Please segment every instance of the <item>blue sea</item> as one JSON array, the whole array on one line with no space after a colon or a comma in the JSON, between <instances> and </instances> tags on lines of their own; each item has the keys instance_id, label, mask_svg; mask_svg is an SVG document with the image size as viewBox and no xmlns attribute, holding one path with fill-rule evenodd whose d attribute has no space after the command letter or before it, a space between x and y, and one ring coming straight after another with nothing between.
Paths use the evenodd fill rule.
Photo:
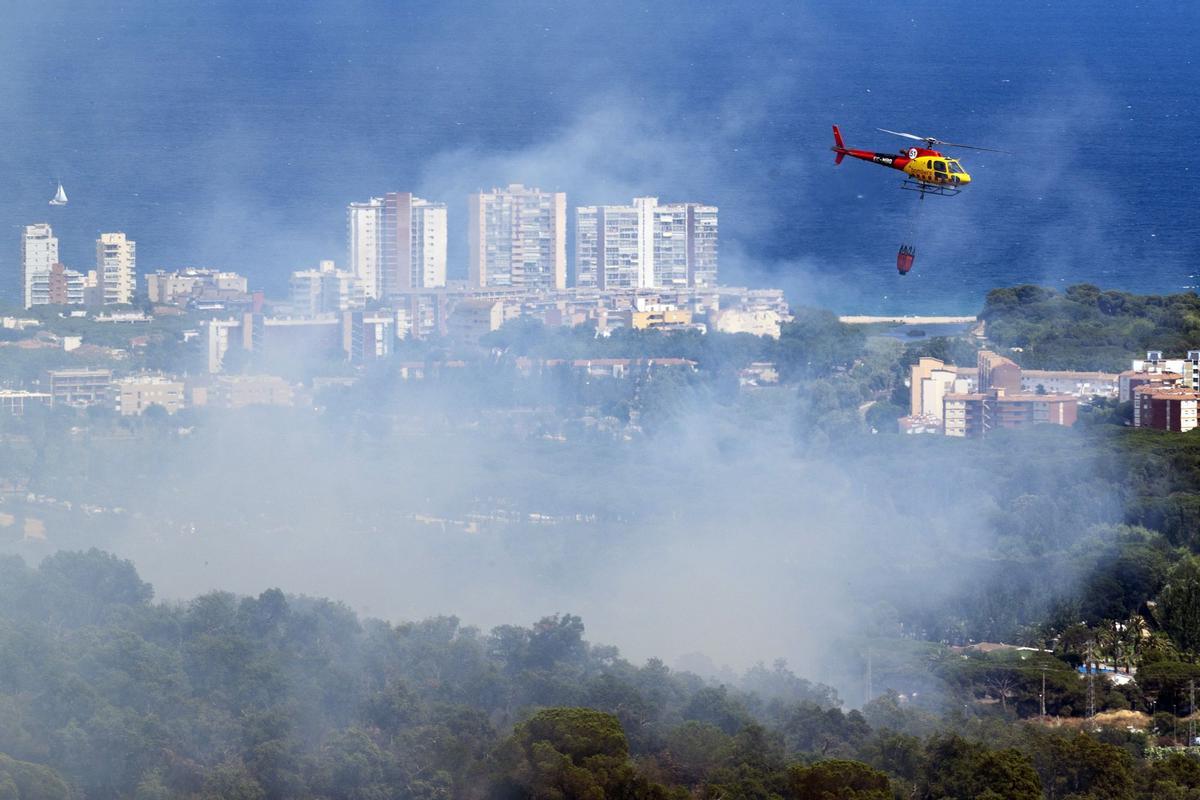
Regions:
<instances>
[{"instance_id":1,"label":"blue sea","mask_svg":"<svg viewBox=\"0 0 1200 800\"><path fill-rule=\"evenodd\" d=\"M569 205L625 201L637 193L719 204L724 281L785 287L792 300L854 313L973 313L990 287L1030 282L1059 287L1082 281L1137 292L1181 292L1200 285L1200 146L1200 12L1193 3L897 2L690 4L522 2L195 2L51 3L7 2L0 48L0 301L16 298L20 226L50 220L69 267L88 269L98 231L123 230L138 242L140 271L194 265L240 270L270 292L282 292L289 272L328 257L344 261L345 204L390 190L413 190L450 205L451 274L465 275L466 193L483 187L521 182L567 192ZM875 131L882 126L1011 152L955 151L975 180L960 197L921 200L898 189L899 173L859 162L832 163L830 124L839 123L850 147L896 151L907 142ZM894 253L903 241L918 247L913 273L897 276ZM72 199L65 209L46 205L60 178Z\"/></svg>"}]
</instances>

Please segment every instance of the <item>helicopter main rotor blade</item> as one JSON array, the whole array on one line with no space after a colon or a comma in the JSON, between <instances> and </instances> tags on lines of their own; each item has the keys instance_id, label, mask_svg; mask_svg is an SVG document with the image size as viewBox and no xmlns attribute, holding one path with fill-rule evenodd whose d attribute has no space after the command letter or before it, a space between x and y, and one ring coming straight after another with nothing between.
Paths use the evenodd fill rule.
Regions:
<instances>
[{"instance_id":1,"label":"helicopter main rotor blade","mask_svg":"<svg viewBox=\"0 0 1200 800\"><path fill-rule=\"evenodd\" d=\"M930 137L922 137L909 133L893 131L885 129L877 128L877 130L883 132L907 138L919 141L930 141Z\"/></svg>"},{"instance_id":2,"label":"helicopter main rotor blade","mask_svg":"<svg viewBox=\"0 0 1200 800\"><path fill-rule=\"evenodd\" d=\"M1011 154L1010 151L964 144L947 142L933 137L924 137L905 132L892 131L887 129L877 128L878 131L911 139L924 142L931 146L936 145L942 146L957 147L1000 153Z\"/></svg>"},{"instance_id":3,"label":"helicopter main rotor blade","mask_svg":"<svg viewBox=\"0 0 1200 800\"><path fill-rule=\"evenodd\" d=\"M1003 150L963 144L946 142L945 141L935 140L937 145L971 149L1008 154L1012 152Z\"/></svg>"}]
</instances>

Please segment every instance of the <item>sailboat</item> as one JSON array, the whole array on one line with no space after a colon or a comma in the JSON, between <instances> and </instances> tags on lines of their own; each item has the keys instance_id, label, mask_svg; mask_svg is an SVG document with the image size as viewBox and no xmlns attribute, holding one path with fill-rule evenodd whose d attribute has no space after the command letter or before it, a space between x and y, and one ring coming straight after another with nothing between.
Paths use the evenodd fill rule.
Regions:
<instances>
[{"instance_id":1,"label":"sailboat","mask_svg":"<svg viewBox=\"0 0 1200 800\"><path fill-rule=\"evenodd\" d=\"M63 186L60 181L54 198L49 201L49 205L56 206L64 206L69 202Z\"/></svg>"}]
</instances>

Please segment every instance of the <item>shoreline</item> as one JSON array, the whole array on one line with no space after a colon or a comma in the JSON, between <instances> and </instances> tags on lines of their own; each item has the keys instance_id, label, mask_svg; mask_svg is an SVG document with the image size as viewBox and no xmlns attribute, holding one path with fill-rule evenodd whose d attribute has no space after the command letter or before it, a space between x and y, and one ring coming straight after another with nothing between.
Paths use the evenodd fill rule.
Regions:
<instances>
[{"instance_id":1,"label":"shoreline","mask_svg":"<svg viewBox=\"0 0 1200 800\"><path fill-rule=\"evenodd\" d=\"M847 315L838 315L839 322L846 324L862 325L879 324L926 325L972 324L978 322L978 316L938 316L934 315L924 316L913 315L893 316Z\"/></svg>"}]
</instances>

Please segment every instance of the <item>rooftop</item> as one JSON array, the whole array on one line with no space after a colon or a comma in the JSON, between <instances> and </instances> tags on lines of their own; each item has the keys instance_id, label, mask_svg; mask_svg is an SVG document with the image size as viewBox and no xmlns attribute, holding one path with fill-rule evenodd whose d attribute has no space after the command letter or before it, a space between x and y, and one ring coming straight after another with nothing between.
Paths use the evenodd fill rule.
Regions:
<instances>
[{"instance_id":1,"label":"rooftop","mask_svg":"<svg viewBox=\"0 0 1200 800\"><path fill-rule=\"evenodd\" d=\"M1140 397L1149 397L1153 399L1177 399L1200 400L1200 392L1189 388L1175 387L1165 387L1156 385L1138 386L1134 390L1134 394Z\"/></svg>"},{"instance_id":2,"label":"rooftop","mask_svg":"<svg viewBox=\"0 0 1200 800\"><path fill-rule=\"evenodd\" d=\"M1022 374L1027 377L1059 378L1081 380L1114 381L1119 377L1114 373L1083 371L1055 370L1046 370L1024 369Z\"/></svg>"}]
</instances>

